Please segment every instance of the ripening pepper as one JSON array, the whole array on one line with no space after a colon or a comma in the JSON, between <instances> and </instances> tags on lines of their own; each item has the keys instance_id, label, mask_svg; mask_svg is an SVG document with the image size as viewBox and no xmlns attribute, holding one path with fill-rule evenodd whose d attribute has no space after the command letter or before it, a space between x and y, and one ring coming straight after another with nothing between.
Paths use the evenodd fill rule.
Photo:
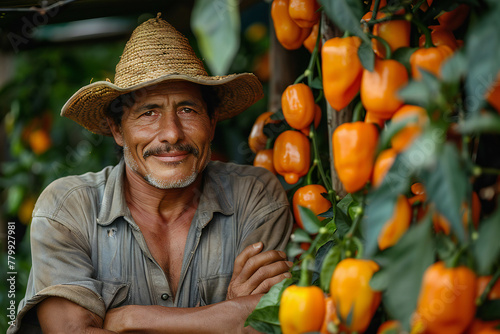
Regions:
<instances>
[{"instance_id":1,"label":"ripening pepper","mask_svg":"<svg viewBox=\"0 0 500 334\"><path fill-rule=\"evenodd\" d=\"M447 218L443 215L436 211L432 218L434 227L437 233L441 231L448 236L450 233L451 226ZM477 193L473 190L471 198L472 209L471 216L473 225L477 229L479 225L481 210L481 203ZM467 231L468 225L469 206L467 202L464 202L461 209L463 213L462 218L462 224Z\"/></svg>"},{"instance_id":2,"label":"ripening pepper","mask_svg":"<svg viewBox=\"0 0 500 334\"><path fill-rule=\"evenodd\" d=\"M410 39L411 25L409 21L405 20L394 20L376 24L373 27L373 35L383 38L388 44L392 52L401 47L408 47L410 44ZM386 58L386 52L385 48L381 42L374 38L372 41L372 47L375 54L381 58ZM372 17L372 12L370 11L363 16L362 19L368 22ZM381 19L387 15L382 12L377 12L377 19Z\"/></svg>"},{"instance_id":3,"label":"ripening pepper","mask_svg":"<svg viewBox=\"0 0 500 334\"><path fill-rule=\"evenodd\" d=\"M365 115L365 117L364 121L367 123L371 123L376 124L382 129L383 129L385 124L385 120L381 118L377 117L377 115L371 112L367 111Z\"/></svg>"},{"instance_id":4,"label":"ripening pepper","mask_svg":"<svg viewBox=\"0 0 500 334\"><path fill-rule=\"evenodd\" d=\"M403 332L403 329L400 322L396 320L388 320L383 323L380 326L377 331L377 334L394 334Z\"/></svg>"},{"instance_id":5,"label":"ripening pepper","mask_svg":"<svg viewBox=\"0 0 500 334\"><path fill-rule=\"evenodd\" d=\"M443 13L442 15L438 16L438 20L441 26L450 30L453 31L459 28L466 20L470 10L469 6L465 4L461 4L456 8L448 12Z\"/></svg>"},{"instance_id":6,"label":"ripening pepper","mask_svg":"<svg viewBox=\"0 0 500 334\"><path fill-rule=\"evenodd\" d=\"M266 149L264 150L258 151L254 159L253 165L257 167L262 167L270 171L274 174L276 175L276 171L274 167L273 158L273 149Z\"/></svg>"},{"instance_id":7,"label":"ripening pepper","mask_svg":"<svg viewBox=\"0 0 500 334\"><path fill-rule=\"evenodd\" d=\"M310 166L310 144L308 139L301 131L287 130L282 133L276 138L274 146L274 152L273 159L276 172L284 177L285 181L290 184L295 184L299 179L301 177L307 174Z\"/></svg>"},{"instance_id":8,"label":"ripening pepper","mask_svg":"<svg viewBox=\"0 0 500 334\"><path fill-rule=\"evenodd\" d=\"M359 37L354 36L342 38L338 37L330 39L323 44L322 51L322 62L323 86L325 97L332 108L338 111L346 107L358 93L360 88L363 69L362 65L357 54L361 41Z\"/></svg>"},{"instance_id":9,"label":"ripening pepper","mask_svg":"<svg viewBox=\"0 0 500 334\"><path fill-rule=\"evenodd\" d=\"M410 57L410 64L412 72L412 77L416 79L421 79L422 75L420 71L420 68L430 72L436 76L440 78L440 70L442 65L448 58L452 56L453 50L449 46L445 45L442 45L434 47L424 48L417 49Z\"/></svg>"},{"instance_id":10,"label":"ripening pepper","mask_svg":"<svg viewBox=\"0 0 500 334\"><path fill-rule=\"evenodd\" d=\"M380 0L379 5L379 9L383 8L383 7L387 6L387 0ZM374 10L375 0L371 1L370 11L373 11Z\"/></svg>"},{"instance_id":11,"label":"ripening pepper","mask_svg":"<svg viewBox=\"0 0 500 334\"><path fill-rule=\"evenodd\" d=\"M404 102L397 96L398 92L408 81L408 74L404 65L394 60L388 60L376 59L375 64L374 71L363 70L361 85L361 90L360 94L362 103L366 110L376 115L380 118L385 119L391 118L394 113Z\"/></svg>"},{"instance_id":12,"label":"ripening pepper","mask_svg":"<svg viewBox=\"0 0 500 334\"><path fill-rule=\"evenodd\" d=\"M412 105L404 105L395 112L392 118L392 123L402 122L411 117L415 118L415 120L410 121L396 134L391 139L392 148L399 152L405 151L422 132L424 127L429 120L428 115L425 109L421 107Z\"/></svg>"},{"instance_id":13,"label":"ripening pepper","mask_svg":"<svg viewBox=\"0 0 500 334\"><path fill-rule=\"evenodd\" d=\"M464 266L460 266L455 268L447 268L442 260L428 267L424 273L419 294L416 311L412 320L413 333L439 334L446 333L463 333L473 319L476 311L475 297L476 293L476 275L472 270Z\"/></svg>"},{"instance_id":14,"label":"ripening pepper","mask_svg":"<svg viewBox=\"0 0 500 334\"><path fill-rule=\"evenodd\" d=\"M303 43L304 47L311 53L313 52L317 41L319 29L319 23L316 23L312 28L311 32L304 42ZM322 42L320 39L318 47L318 52L321 52L321 48Z\"/></svg>"},{"instance_id":15,"label":"ripening pepper","mask_svg":"<svg viewBox=\"0 0 500 334\"><path fill-rule=\"evenodd\" d=\"M454 52L458 48L458 44L456 39L454 35L451 31L440 26L431 26L428 28L432 29L431 34L431 38L432 42L435 46L446 45L450 47ZM426 39L425 34L422 34L419 39L419 45L422 49L425 45Z\"/></svg>"},{"instance_id":16,"label":"ripening pepper","mask_svg":"<svg viewBox=\"0 0 500 334\"><path fill-rule=\"evenodd\" d=\"M335 328L338 333L349 333L348 329L342 324L341 324L339 318L338 320L337 312L333 298L329 296L325 298L325 315L324 319L323 324L320 331L321 334L330 334L333 332L329 329Z\"/></svg>"},{"instance_id":17,"label":"ripening pepper","mask_svg":"<svg viewBox=\"0 0 500 334\"><path fill-rule=\"evenodd\" d=\"M352 123L346 123L342 124L335 129L332 138L332 143L334 159L334 165L340 180L344 186L345 190L350 193L360 190L371 177L378 139L378 132L376 126L370 123L360 122L354 122Z\"/></svg>"},{"instance_id":18,"label":"ripening pepper","mask_svg":"<svg viewBox=\"0 0 500 334\"><path fill-rule=\"evenodd\" d=\"M392 148L388 148L390 149L383 150L376 158L373 170L372 181L373 187L377 187L381 185L385 176L389 170L392 166L395 160L397 155L397 151Z\"/></svg>"},{"instance_id":19,"label":"ripening pepper","mask_svg":"<svg viewBox=\"0 0 500 334\"><path fill-rule=\"evenodd\" d=\"M317 129L321 121L322 113L322 111L319 105L315 104L315 110L314 119L313 124L314 122L314 128ZM300 130L304 135L309 136L310 130L310 126L307 127Z\"/></svg>"},{"instance_id":20,"label":"ripening pepper","mask_svg":"<svg viewBox=\"0 0 500 334\"><path fill-rule=\"evenodd\" d=\"M277 39L283 47L289 50L294 50L301 47L305 39L309 36L311 29L309 28L302 28L289 16L289 0L273 0L271 10L271 14Z\"/></svg>"},{"instance_id":21,"label":"ripening pepper","mask_svg":"<svg viewBox=\"0 0 500 334\"><path fill-rule=\"evenodd\" d=\"M265 112L258 116L251 130L248 140L248 144L251 150L255 153L264 149L265 149L268 138L263 132L264 126L269 123L276 123L269 118L274 112L269 111Z\"/></svg>"},{"instance_id":22,"label":"ripening pepper","mask_svg":"<svg viewBox=\"0 0 500 334\"><path fill-rule=\"evenodd\" d=\"M500 330L495 328L494 324L493 326L483 329L479 332L477 333L480 334L500 334Z\"/></svg>"},{"instance_id":23,"label":"ripening pepper","mask_svg":"<svg viewBox=\"0 0 500 334\"><path fill-rule=\"evenodd\" d=\"M500 113L500 73L499 73L496 80L486 94L486 99L488 102L490 104L495 108L498 113Z\"/></svg>"},{"instance_id":24,"label":"ripening pepper","mask_svg":"<svg viewBox=\"0 0 500 334\"><path fill-rule=\"evenodd\" d=\"M394 211L393 216L384 224L380 233L378 237L378 244L380 249L383 250L396 244L409 227L412 219L412 210L407 198L403 195L399 195L397 200Z\"/></svg>"},{"instance_id":25,"label":"ripening pepper","mask_svg":"<svg viewBox=\"0 0 500 334\"><path fill-rule=\"evenodd\" d=\"M299 213L299 206L305 207L309 209L316 215L326 212L331 206L332 208L332 203L321 195L323 193L328 193L324 186L316 184L311 184L300 188L294 193L292 201L293 205L293 212L295 220L300 227L304 228L302 220ZM319 220L323 220L326 218L318 217Z\"/></svg>"},{"instance_id":26,"label":"ripening pepper","mask_svg":"<svg viewBox=\"0 0 500 334\"><path fill-rule=\"evenodd\" d=\"M370 323L373 316L381 301L381 293L373 290L370 286L369 282L375 272L379 270L378 264L371 260L347 258L338 263L333 273L330 284L330 293L335 305L340 321L351 331L364 332ZM348 316L352 322L347 323Z\"/></svg>"},{"instance_id":27,"label":"ripening pepper","mask_svg":"<svg viewBox=\"0 0 500 334\"><path fill-rule=\"evenodd\" d=\"M490 275L488 276L482 276L478 277L477 282L477 288L476 297L479 298L483 293L486 287L493 277L494 276ZM500 299L500 279L498 279L493 286L489 292L487 296L488 301L489 300Z\"/></svg>"},{"instance_id":28,"label":"ripening pepper","mask_svg":"<svg viewBox=\"0 0 500 334\"><path fill-rule=\"evenodd\" d=\"M300 130L309 126L312 122L314 120L316 107L314 96L310 87L302 83L294 84L287 87L282 95L281 102L283 114L286 121L292 128Z\"/></svg>"},{"instance_id":29,"label":"ripening pepper","mask_svg":"<svg viewBox=\"0 0 500 334\"><path fill-rule=\"evenodd\" d=\"M315 25L318 21L320 17L319 7L320 7L316 0L290 0L289 5L289 13L290 17L294 20L297 25L302 28L309 28Z\"/></svg>"},{"instance_id":30,"label":"ripening pepper","mask_svg":"<svg viewBox=\"0 0 500 334\"><path fill-rule=\"evenodd\" d=\"M283 291L280 302L279 317L281 328L283 334L299 334L309 332L319 331L323 322L325 310L324 292L318 286L305 286L291 285Z\"/></svg>"}]
</instances>

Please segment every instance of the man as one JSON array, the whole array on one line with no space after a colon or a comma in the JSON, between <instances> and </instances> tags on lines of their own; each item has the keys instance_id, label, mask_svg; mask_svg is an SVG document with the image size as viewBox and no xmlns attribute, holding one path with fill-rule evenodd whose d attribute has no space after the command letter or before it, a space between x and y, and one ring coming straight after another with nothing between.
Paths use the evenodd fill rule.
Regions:
<instances>
[{"instance_id":1,"label":"man","mask_svg":"<svg viewBox=\"0 0 500 334\"><path fill-rule=\"evenodd\" d=\"M15 323L7 333L95 333L132 332L235 333L253 330L242 325L263 294L273 285L289 276L290 265L283 251L291 231L291 216L285 194L275 177L264 169L210 161L210 142L214 136L216 121L237 115L262 96L262 88L255 76L248 74L213 77L207 75L200 60L195 55L186 38L158 16L140 25L133 33L116 68L115 83L97 82L84 87L74 94L63 107L62 113L93 132L112 136L123 151L123 159L117 166L106 168L100 172L62 178L52 183L41 195L34 209L31 236L33 264L27 290Z\"/></svg>"}]
</instances>

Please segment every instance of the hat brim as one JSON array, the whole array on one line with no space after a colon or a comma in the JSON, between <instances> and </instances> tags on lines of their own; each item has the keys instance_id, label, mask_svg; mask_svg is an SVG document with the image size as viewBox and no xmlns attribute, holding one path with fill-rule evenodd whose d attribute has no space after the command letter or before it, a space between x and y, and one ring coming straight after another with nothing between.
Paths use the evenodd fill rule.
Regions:
<instances>
[{"instance_id":1,"label":"hat brim","mask_svg":"<svg viewBox=\"0 0 500 334\"><path fill-rule=\"evenodd\" d=\"M105 112L111 102L119 96L128 93L169 81L186 81L207 86L213 86L220 102L216 109L219 121L233 117L245 110L263 97L263 92L262 85L256 76L250 73L244 73L240 74L233 74L225 76L190 76L178 74L165 75L156 79L125 88L121 88L110 82L106 81L101 81L95 82L81 88L66 102L61 111L61 115L73 120L93 133L111 136L111 131L108 125Z\"/></svg>"}]
</instances>

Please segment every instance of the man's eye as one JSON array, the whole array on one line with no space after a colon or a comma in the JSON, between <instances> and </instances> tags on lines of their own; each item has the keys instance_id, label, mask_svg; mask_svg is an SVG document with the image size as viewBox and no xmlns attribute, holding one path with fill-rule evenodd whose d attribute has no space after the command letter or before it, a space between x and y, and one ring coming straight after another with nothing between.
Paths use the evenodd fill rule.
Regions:
<instances>
[{"instance_id":1,"label":"man's eye","mask_svg":"<svg viewBox=\"0 0 500 334\"><path fill-rule=\"evenodd\" d=\"M149 110L142 114L142 116L152 116L156 113L152 110Z\"/></svg>"},{"instance_id":2,"label":"man's eye","mask_svg":"<svg viewBox=\"0 0 500 334\"><path fill-rule=\"evenodd\" d=\"M194 110L190 108L186 107L185 107L180 110L184 113L189 113L194 112Z\"/></svg>"}]
</instances>

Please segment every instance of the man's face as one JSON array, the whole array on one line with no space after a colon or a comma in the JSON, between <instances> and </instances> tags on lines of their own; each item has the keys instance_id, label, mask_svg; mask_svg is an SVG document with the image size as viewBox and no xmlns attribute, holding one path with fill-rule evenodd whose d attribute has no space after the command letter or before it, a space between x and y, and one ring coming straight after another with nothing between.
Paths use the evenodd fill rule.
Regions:
<instances>
[{"instance_id":1,"label":"man's face","mask_svg":"<svg viewBox=\"0 0 500 334\"><path fill-rule=\"evenodd\" d=\"M164 83L136 94L136 99L130 108L124 107L121 126L111 126L115 142L124 148L124 158L127 166L146 180L149 184L162 189L182 188L190 185L203 170L209 162L211 153L210 143L213 138L216 121L216 117L209 118L206 104L202 97L199 86L195 84L183 81Z\"/></svg>"}]
</instances>

